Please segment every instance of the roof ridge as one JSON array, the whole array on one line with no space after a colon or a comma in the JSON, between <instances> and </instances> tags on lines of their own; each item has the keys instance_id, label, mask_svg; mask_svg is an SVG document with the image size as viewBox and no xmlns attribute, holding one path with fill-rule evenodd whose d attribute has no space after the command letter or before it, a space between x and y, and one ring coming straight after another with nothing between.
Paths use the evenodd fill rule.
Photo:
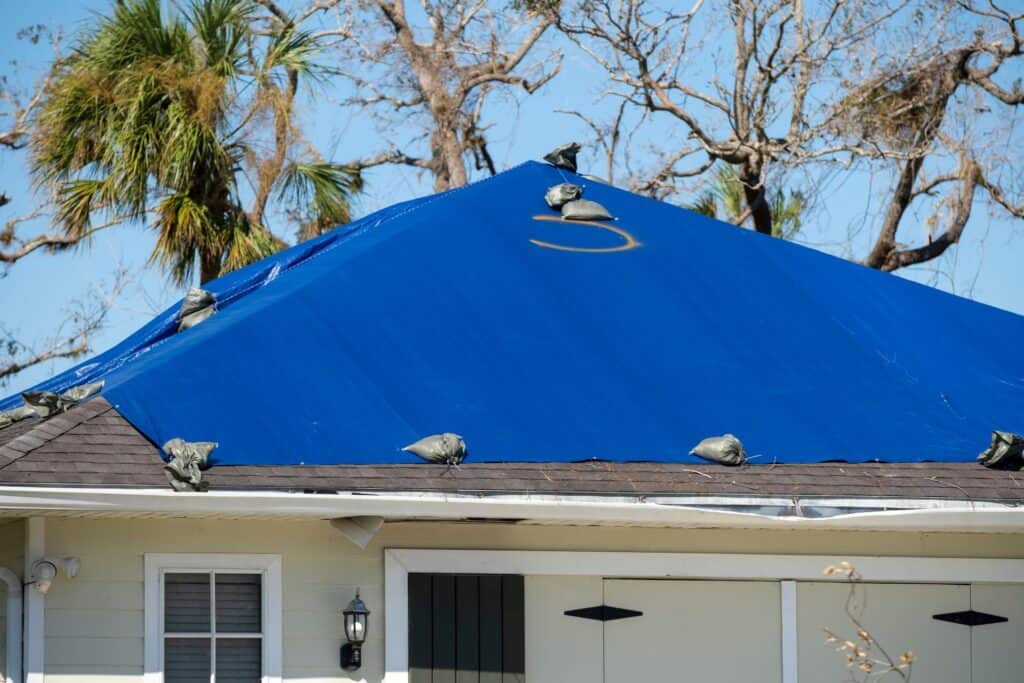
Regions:
<instances>
[{"instance_id":1,"label":"roof ridge","mask_svg":"<svg viewBox=\"0 0 1024 683\"><path fill-rule=\"evenodd\" d=\"M0 446L0 471L45 444L61 436L76 427L89 420L113 409L112 405L101 395L75 406L66 412L44 420L27 432Z\"/></svg>"}]
</instances>

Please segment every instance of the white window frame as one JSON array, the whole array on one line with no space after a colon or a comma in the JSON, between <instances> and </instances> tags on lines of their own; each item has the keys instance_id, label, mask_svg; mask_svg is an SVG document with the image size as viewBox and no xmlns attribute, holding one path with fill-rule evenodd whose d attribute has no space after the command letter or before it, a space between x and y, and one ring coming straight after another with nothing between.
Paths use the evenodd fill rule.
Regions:
<instances>
[{"instance_id":1,"label":"white window frame","mask_svg":"<svg viewBox=\"0 0 1024 683\"><path fill-rule=\"evenodd\" d=\"M797 683L796 581L843 581L843 577L823 576L822 568L848 560L872 582L940 583L1024 583L1024 559L943 558L906 557L720 554L562 551L406 549L390 548L385 550L385 671L383 683L408 683L408 573L413 572L446 573L595 576L607 578L636 578L717 579L777 581L781 584L781 605L783 660L783 683Z\"/></svg>"},{"instance_id":2,"label":"white window frame","mask_svg":"<svg viewBox=\"0 0 1024 683\"><path fill-rule=\"evenodd\" d=\"M200 553L178 554L160 554L146 553L144 557L144 677L145 683L163 683L164 637L163 629L164 609L163 574L180 572L261 573L262 651L262 683L282 683L282 564L280 555L260 554L218 554Z\"/></svg>"}]
</instances>

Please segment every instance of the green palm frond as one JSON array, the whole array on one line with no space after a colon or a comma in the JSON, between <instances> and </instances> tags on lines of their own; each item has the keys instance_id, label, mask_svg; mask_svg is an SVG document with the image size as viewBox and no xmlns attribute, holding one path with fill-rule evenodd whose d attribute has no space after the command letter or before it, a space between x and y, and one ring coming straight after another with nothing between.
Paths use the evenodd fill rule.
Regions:
<instances>
[{"instance_id":1,"label":"green palm frond","mask_svg":"<svg viewBox=\"0 0 1024 683\"><path fill-rule=\"evenodd\" d=\"M351 220L351 198L362 189L363 183L361 175L357 170L337 164L326 162L292 163L283 174L279 190L284 200L293 206L295 211L305 215L300 232L300 239L310 238Z\"/></svg>"},{"instance_id":2,"label":"green palm frond","mask_svg":"<svg viewBox=\"0 0 1024 683\"><path fill-rule=\"evenodd\" d=\"M274 71L282 69L292 70L301 75L317 81L329 73L330 69L325 65L319 63L315 60L323 51L321 43L313 33L298 29L290 24L280 29L273 37L271 45L268 51L264 71L268 78Z\"/></svg>"},{"instance_id":3,"label":"green palm frond","mask_svg":"<svg viewBox=\"0 0 1024 683\"><path fill-rule=\"evenodd\" d=\"M159 237L149 260L168 270L174 283L180 286L192 281L197 257L203 249L223 249L222 243L224 239L214 222L209 209L184 194L169 194L158 203L155 226Z\"/></svg>"},{"instance_id":4,"label":"green palm frond","mask_svg":"<svg viewBox=\"0 0 1024 683\"><path fill-rule=\"evenodd\" d=\"M804 195L798 191L786 193L780 190L774 194L772 203L773 235L787 240L795 237L802 227L802 215L806 207Z\"/></svg>"},{"instance_id":5,"label":"green palm frond","mask_svg":"<svg viewBox=\"0 0 1024 683\"><path fill-rule=\"evenodd\" d=\"M713 190L709 190L702 194L692 203L682 205L689 210L711 218L717 218L717 195Z\"/></svg>"},{"instance_id":6,"label":"green palm frond","mask_svg":"<svg viewBox=\"0 0 1024 683\"><path fill-rule=\"evenodd\" d=\"M236 75L245 61L248 46L252 37L248 27L255 18L257 6L248 0L193 0L188 9L189 23L194 27L197 47L206 67L219 76L227 78Z\"/></svg>"},{"instance_id":7,"label":"green palm frond","mask_svg":"<svg viewBox=\"0 0 1024 683\"><path fill-rule=\"evenodd\" d=\"M230 243L227 249L222 266L221 275L255 262L280 251L283 246L281 242L275 238L273 234L264 227L242 220L235 224L232 229Z\"/></svg>"},{"instance_id":8,"label":"green palm frond","mask_svg":"<svg viewBox=\"0 0 1024 683\"><path fill-rule=\"evenodd\" d=\"M722 164L716 170L714 176L714 191L723 205L725 219L731 222L738 223L744 212L745 197L742 183L732 165Z\"/></svg>"},{"instance_id":9,"label":"green palm frond","mask_svg":"<svg viewBox=\"0 0 1024 683\"><path fill-rule=\"evenodd\" d=\"M112 17L100 17L97 30L80 51L96 66L114 70L119 70L142 61L152 59L187 59L191 51L188 29L178 16L164 16L161 0L134 0L115 4Z\"/></svg>"},{"instance_id":10,"label":"green palm frond","mask_svg":"<svg viewBox=\"0 0 1024 683\"><path fill-rule=\"evenodd\" d=\"M110 178L103 179L79 179L71 180L61 186L58 201L57 221L67 237L81 238L87 235L94 207L99 206L110 205L113 201L115 190Z\"/></svg>"},{"instance_id":11,"label":"green palm frond","mask_svg":"<svg viewBox=\"0 0 1024 683\"><path fill-rule=\"evenodd\" d=\"M58 197L57 221L67 236L85 235L96 211L135 219L155 211L156 244L150 259L165 268L173 281L183 285L194 276L198 262L202 281L279 251L283 244L264 226L250 225L237 187L242 170L259 174L265 166L258 155L269 139L286 154L300 148L293 104L296 84L325 72L314 60L322 48L315 36L279 21L270 36L263 31L262 8L251 0L118 0L79 37L74 53L59 63L37 111L31 149L33 179L39 188ZM362 185L358 174L339 165L299 159L278 183L291 200L290 212L310 235L350 220L350 200Z\"/></svg>"},{"instance_id":12,"label":"green palm frond","mask_svg":"<svg viewBox=\"0 0 1024 683\"><path fill-rule=\"evenodd\" d=\"M690 204L684 205L684 207L710 217L720 219L738 225L749 219L745 205L746 201L743 184L732 165L723 164L715 168L712 176L711 187ZM773 221L773 235L785 239L792 239L802 227L802 215L806 207L806 199L800 191L786 191L779 189L768 195Z\"/></svg>"}]
</instances>

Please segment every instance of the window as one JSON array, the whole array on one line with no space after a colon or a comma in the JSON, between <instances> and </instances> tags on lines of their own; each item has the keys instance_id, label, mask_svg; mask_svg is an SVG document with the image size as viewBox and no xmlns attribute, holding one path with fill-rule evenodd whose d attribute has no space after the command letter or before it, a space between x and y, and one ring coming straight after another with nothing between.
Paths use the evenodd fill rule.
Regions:
<instances>
[{"instance_id":1,"label":"window","mask_svg":"<svg viewBox=\"0 0 1024 683\"><path fill-rule=\"evenodd\" d=\"M145 654L147 683L275 683L280 680L281 638L280 557L267 555L158 555L146 554L146 615Z\"/></svg>"}]
</instances>

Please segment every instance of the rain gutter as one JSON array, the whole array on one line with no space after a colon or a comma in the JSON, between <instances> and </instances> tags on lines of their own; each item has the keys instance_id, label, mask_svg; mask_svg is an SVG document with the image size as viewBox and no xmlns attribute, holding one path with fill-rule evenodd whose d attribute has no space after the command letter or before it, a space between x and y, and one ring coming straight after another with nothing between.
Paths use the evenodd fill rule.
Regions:
<instances>
[{"instance_id":1,"label":"rain gutter","mask_svg":"<svg viewBox=\"0 0 1024 683\"><path fill-rule=\"evenodd\" d=\"M807 510L807 500L785 499L727 497L700 501L686 498L627 496L618 497L509 495L493 496L413 492L368 493L364 492L311 493L267 491L212 491L201 493L184 493L161 489L133 488L0 487L0 513L69 516L114 516L123 517L155 515L173 517L332 519L361 516L378 516L388 520L506 520L542 524L629 526L660 526L708 528L877 530L1024 533L1024 506L987 501L921 501L872 498L814 501L832 515L778 514L793 509ZM846 503L831 508L825 503ZM746 508L730 509L741 502Z\"/></svg>"}]
</instances>

